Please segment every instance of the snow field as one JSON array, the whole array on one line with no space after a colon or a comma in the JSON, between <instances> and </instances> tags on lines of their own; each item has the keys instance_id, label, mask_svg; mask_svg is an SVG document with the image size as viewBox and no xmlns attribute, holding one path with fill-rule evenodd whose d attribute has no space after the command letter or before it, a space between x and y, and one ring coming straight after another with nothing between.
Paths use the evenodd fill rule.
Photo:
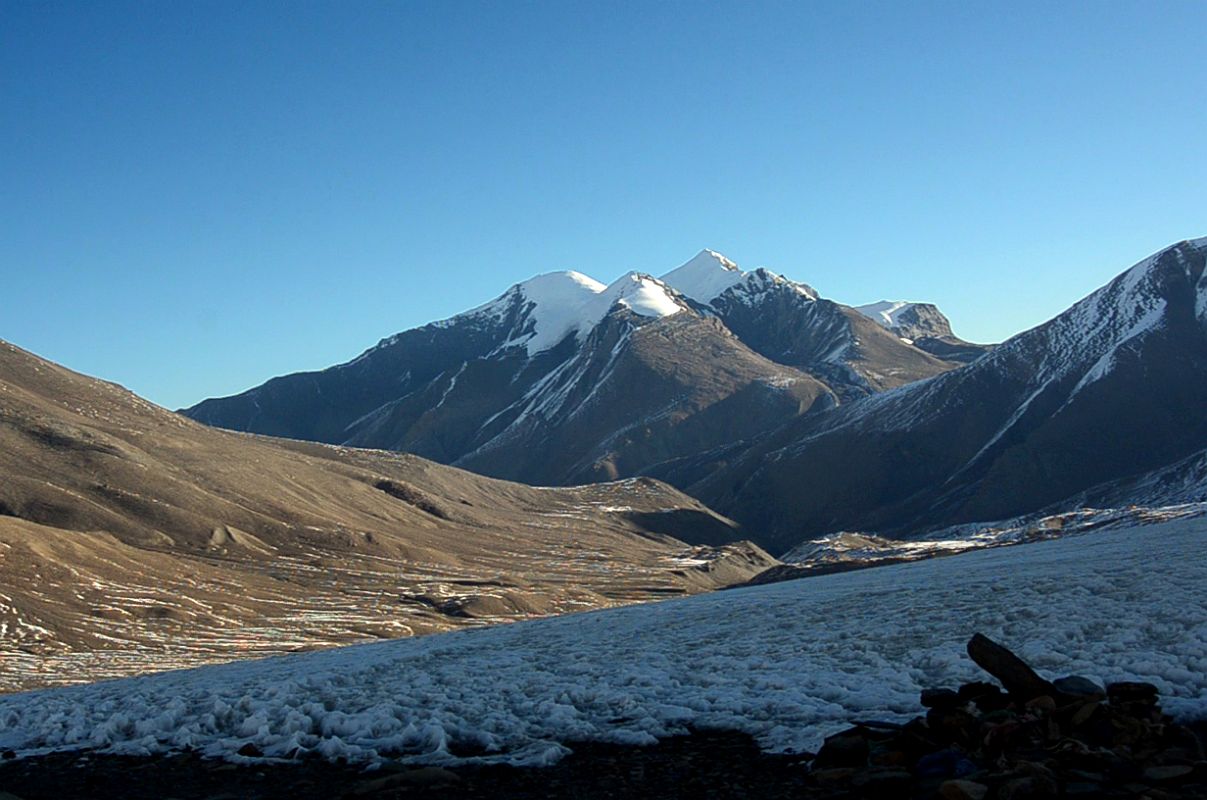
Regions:
<instances>
[{"instance_id":1,"label":"snow field","mask_svg":"<svg viewBox=\"0 0 1207 800\"><path fill-rule=\"evenodd\" d=\"M748 730L769 750L815 749L825 736L857 719L901 720L919 713L918 690L985 677L963 653L967 638L978 631L1004 642L1048 677L1077 673L1102 681L1140 679L1157 684L1166 710L1183 717L1207 716L1207 531L1203 520L1181 520L767 586L482 629L0 697L0 746L31 754L49 749L99 747L122 753L155 753L188 746L228 759L252 742L268 757L285 757L299 750L372 763L388 756L435 764L482 758L520 764L546 764L566 753L565 743L587 739L641 744L695 727Z\"/></svg>"}]
</instances>

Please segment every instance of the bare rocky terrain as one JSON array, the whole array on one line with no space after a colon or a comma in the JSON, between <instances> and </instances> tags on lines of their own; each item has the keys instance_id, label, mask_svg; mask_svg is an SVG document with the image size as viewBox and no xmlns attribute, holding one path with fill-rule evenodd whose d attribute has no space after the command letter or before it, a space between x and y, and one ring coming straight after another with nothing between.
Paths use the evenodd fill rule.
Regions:
<instances>
[{"instance_id":1,"label":"bare rocky terrain","mask_svg":"<svg viewBox=\"0 0 1207 800\"><path fill-rule=\"evenodd\" d=\"M402 454L305 443L212 429L150 404L118 386L80 375L0 341L0 662L0 692L62 684L645 601L740 583L777 562L752 544L712 546L738 538L733 523L665 484L646 478L565 489L542 489L491 479Z\"/></svg>"}]
</instances>

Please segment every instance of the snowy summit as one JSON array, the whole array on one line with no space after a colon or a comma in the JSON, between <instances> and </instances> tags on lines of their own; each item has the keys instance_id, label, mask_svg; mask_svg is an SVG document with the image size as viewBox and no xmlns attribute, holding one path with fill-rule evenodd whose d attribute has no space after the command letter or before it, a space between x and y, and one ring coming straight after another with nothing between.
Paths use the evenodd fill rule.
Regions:
<instances>
[{"instance_id":1,"label":"snowy summit","mask_svg":"<svg viewBox=\"0 0 1207 800\"><path fill-rule=\"evenodd\" d=\"M700 303L710 303L724 292L742 281L746 275L734 262L717 252L705 249L683 265L662 276L662 281L675 288L684 295Z\"/></svg>"},{"instance_id":2,"label":"snowy summit","mask_svg":"<svg viewBox=\"0 0 1207 800\"><path fill-rule=\"evenodd\" d=\"M556 346L572 333L582 338L618 305L640 316L661 317L677 313L685 308L662 282L643 273L629 272L608 286L577 271L561 271L542 274L512 286L503 295L483 305L438 324L443 325L468 318L483 317L502 319L516 306L521 310L516 330L506 346L524 345L531 356Z\"/></svg>"},{"instance_id":3,"label":"snowy summit","mask_svg":"<svg viewBox=\"0 0 1207 800\"><path fill-rule=\"evenodd\" d=\"M704 305L714 305L719 298L731 291L741 296L748 303L774 285L788 286L807 299L816 299L816 293L807 285L789 280L761 268L751 272L742 271L734 261L715 251L706 248L687 262L658 279L644 272L629 272L607 285L579 272L570 270L542 274L514 285L496 299L433 325L447 328L461 321L479 319L502 321L514 310L520 311L504 347L524 346L530 356L549 350L573 333L581 340L615 308L620 306L640 316L655 318L670 316L688 309L683 297ZM379 347L394 344L396 336L380 342Z\"/></svg>"}]
</instances>

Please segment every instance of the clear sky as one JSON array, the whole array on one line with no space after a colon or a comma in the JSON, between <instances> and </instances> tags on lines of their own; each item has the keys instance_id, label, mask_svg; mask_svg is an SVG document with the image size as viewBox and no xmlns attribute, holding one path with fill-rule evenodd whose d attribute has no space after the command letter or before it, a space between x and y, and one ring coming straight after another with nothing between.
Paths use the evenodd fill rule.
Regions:
<instances>
[{"instance_id":1,"label":"clear sky","mask_svg":"<svg viewBox=\"0 0 1207 800\"><path fill-rule=\"evenodd\" d=\"M0 337L81 371L114 380L169 408L243 390L274 375L346 361L387 335L478 305L532 274L571 267L606 282L631 269L661 274L709 246L750 267L766 265L847 304L906 298L937 302L965 339L997 341L1049 318L1143 256L1179 239L1207 235L1207 3L608 2L265 2L29 3L5 0L0 15Z\"/></svg>"}]
</instances>

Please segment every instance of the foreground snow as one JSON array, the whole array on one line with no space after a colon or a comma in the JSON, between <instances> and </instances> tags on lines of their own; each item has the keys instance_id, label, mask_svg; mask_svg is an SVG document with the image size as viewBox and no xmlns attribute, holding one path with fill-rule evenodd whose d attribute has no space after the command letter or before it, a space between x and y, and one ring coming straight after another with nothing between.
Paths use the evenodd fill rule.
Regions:
<instances>
[{"instance_id":1,"label":"foreground snow","mask_svg":"<svg viewBox=\"0 0 1207 800\"><path fill-rule=\"evenodd\" d=\"M267 756L284 756L301 747L328 756L373 761L388 753L436 763L483 752L512 763L547 763L565 752L562 742L586 739L641 743L695 726L749 730L770 750L814 749L824 736L854 719L901 719L918 713L918 689L983 677L963 654L964 643L975 630L1002 640L1047 675L1081 673L1101 680L1144 679L1160 687L1166 709L1181 717L1207 716L1207 523L1183 520L648 605L331 651L0 697L0 746L29 753L48 748L105 747L124 753L148 753L189 746L226 757L252 742Z\"/></svg>"}]
</instances>

